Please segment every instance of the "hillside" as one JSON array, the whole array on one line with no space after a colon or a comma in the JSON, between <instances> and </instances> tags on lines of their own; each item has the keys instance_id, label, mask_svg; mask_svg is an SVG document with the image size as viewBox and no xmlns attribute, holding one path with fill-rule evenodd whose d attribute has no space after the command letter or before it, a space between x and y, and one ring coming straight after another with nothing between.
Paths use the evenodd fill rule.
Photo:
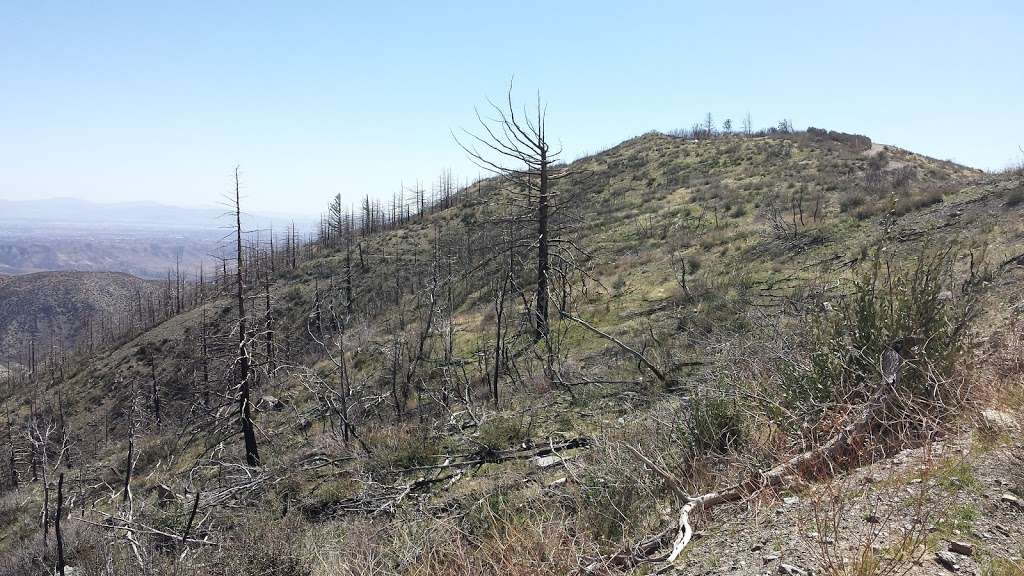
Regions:
<instances>
[{"instance_id":1,"label":"hillside","mask_svg":"<svg viewBox=\"0 0 1024 576\"><path fill-rule=\"evenodd\" d=\"M71 352L79 343L88 346L90 338L97 343L104 332L124 311L143 299L148 300L158 293L158 285L124 273L108 272L42 272L31 274L12 276L0 279L0 352L0 359L27 363L33 340L40 360L50 350Z\"/></svg>"},{"instance_id":2,"label":"hillside","mask_svg":"<svg viewBox=\"0 0 1024 576\"><path fill-rule=\"evenodd\" d=\"M536 235L523 220L538 201L495 178L473 184L448 204L377 229L346 229L316 244L301 262L269 254L272 281L248 283L246 347L260 465L249 467L241 436L237 302L228 292L41 382L13 382L9 402L13 472L0 505L0 571L20 575L53 571L53 530L40 529L40 514L62 501L67 561L85 574L477 574L826 573L941 573L941 551L970 571L1019 575L1024 529L1016 415L1021 403L1019 308L1024 298L1024 222L1017 176L988 174L851 135L811 129L806 132L696 139L650 133L572 163L554 189L550 332L533 337ZM4 294L48 293L48 285L12 290L18 276L0 287ZM28 307L5 295L5 311ZM64 499L54 496L60 473Z\"/></svg>"}]
</instances>

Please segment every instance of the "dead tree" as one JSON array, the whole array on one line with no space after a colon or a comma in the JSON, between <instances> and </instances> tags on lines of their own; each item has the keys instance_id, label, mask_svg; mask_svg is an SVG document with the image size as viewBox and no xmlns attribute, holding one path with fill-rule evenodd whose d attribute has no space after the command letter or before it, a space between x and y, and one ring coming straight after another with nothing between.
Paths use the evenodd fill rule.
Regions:
<instances>
[{"instance_id":1,"label":"dead tree","mask_svg":"<svg viewBox=\"0 0 1024 576\"><path fill-rule=\"evenodd\" d=\"M54 519L54 524L57 548L56 573L60 576L65 576L64 542L61 521L63 514L63 494L64 474L60 472L57 489L57 498L56 509Z\"/></svg>"},{"instance_id":2,"label":"dead tree","mask_svg":"<svg viewBox=\"0 0 1024 576\"><path fill-rule=\"evenodd\" d=\"M240 215L240 190L239 171L237 166L234 175L235 192L234 198L236 253L236 293L238 320L238 355L237 360L238 372L237 377L239 389L239 411L247 465L260 466L260 460L253 421L250 395L251 359L249 348L249 337L245 304L244 265L241 222Z\"/></svg>"},{"instance_id":3,"label":"dead tree","mask_svg":"<svg viewBox=\"0 0 1024 576\"><path fill-rule=\"evenodd\" d=\"M552 150L547 139L546 128L546 105L541 103L539 96L534 110L517 115L512 100L512 85L510 81L506 105L501 106L488 102L497 117L484 120L477 111L477 119L486 134L480 135L465 131L471 140L465 144L456 137L456 141L478 166L500 176L509 183L513 194L525 194L532 213L529 218L536 226L536 284L532 315L535 340L542 340L549 332L549 284L551 239L549 227L550 213L553 201L551 187L555 181L570 176L572 172L566 168L559 167L561 150ZM483 151L478 150L476 143L483 147ZM506 161L519 164L511 166Z\"/></svg>"}]
</instances>

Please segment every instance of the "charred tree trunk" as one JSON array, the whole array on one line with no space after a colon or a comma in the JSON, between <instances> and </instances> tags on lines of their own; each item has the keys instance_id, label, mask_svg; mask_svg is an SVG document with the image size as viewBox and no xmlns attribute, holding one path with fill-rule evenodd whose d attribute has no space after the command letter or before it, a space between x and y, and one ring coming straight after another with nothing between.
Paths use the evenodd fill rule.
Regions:
<instances>
[{"instance_id":1,"label":"charred tree trunk","mask_svg":"<svg viewBox=\"0 0 1024 576\"><path fill-rule=\"evenodd\" d=\"M236 166L235 175L236 256L237 265L236 276L236 292L238 319L238 332L239 336L238 353L239 409L246 461L249 466L260 466L260 460L252 416L252 411L250 394L251 362L248 346L248 339L247 318L245 309L244 286L244 270L242 236L242 231L240 219L240 187L238 169Z\"/></svg>"},{"instance_id":2,"label":"charred tree trunk","mask_svg":"<svg viewBox=\"0 0 1024 576\"><path fill-rule=\"evenodd\" d=\"M56 574L60 576L65 576L64 543L61 522L63 511L63 493L64 475L62 472L59 476L57 491L57 498L56 511L54 519L55 534L57 550L56 569Z\"/></svg>"}]
</instances>

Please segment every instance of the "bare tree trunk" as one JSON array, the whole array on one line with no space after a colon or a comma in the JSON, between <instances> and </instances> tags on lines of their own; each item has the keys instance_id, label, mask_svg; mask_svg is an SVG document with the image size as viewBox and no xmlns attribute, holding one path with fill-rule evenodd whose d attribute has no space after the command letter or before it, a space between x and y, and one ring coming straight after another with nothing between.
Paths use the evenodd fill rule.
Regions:
<instances>
[{"instance_id":1,"label":"bare tree trunk","mask_svg":"<svg viewBox=\"0 0 1024 576\"><path fill-rule=\"evenodd\" d=\"M62 472L59 477L57 491L57 502L56 513L54 519L55 532L57 548L57 556L56 573L60 576L65 576L64 542L61 524L61 520L63 513L63 493L64 475Z\"/></svg>"},{"instance_id":2,"label":"bare tree trunk","mask_svg":"<svg viewBox=\"0 0 1024 576\"><path fill-rule=\"evenodd\" d=\"M235 175L236 255L237 262L236 281L236 289L239 337L238 354L239 408L247 464L251 466L260 466L260 461L253 422L250 395L250 366L251 360L248 348L248 340L247 319L245 310L244 287L244 273L242 235L242 231L240 219L240 187L238 170L236 166Z\"/></svg>"},{"instance_id":3,"label":"bare tree trunk","mask_svg":"<svg viewBox=\"0 0 1024 576\"><path fill-rule=\"evenodd\" d=\"M538 226L537 279L537 284L535 300L535 339L539 340L547 336L549 332L548 321L549 302L548 287L549 256L548 215L549 204L548 189L548 177L547 146L545 142L540 147L540 182L538 192L537 222Z\"/></svg>"},{"instance_id":4,"label":"bare tree trunk","mask_svg":"<svg viewBox=\"0 0 1024 576\"><path fill-rule=\"evenodd\" d=\"M161 421L161 408L156 370L155 369L155 358L151 362L151 399L156 427L159 428Z\"/></svg>"},{"instance_id":5,"label":"bare tree trunk","mask_svg":"<svg viewBox=\"0 0 1024 576\"><path fill-rule=\"evenodd\" d=\"M267 361L267 374L274 374L276 367L273 348L274 334L273 316L272 311L270 291L270 278L268 276L265 286L265 341Z\"/></svg>"}]
</instances>

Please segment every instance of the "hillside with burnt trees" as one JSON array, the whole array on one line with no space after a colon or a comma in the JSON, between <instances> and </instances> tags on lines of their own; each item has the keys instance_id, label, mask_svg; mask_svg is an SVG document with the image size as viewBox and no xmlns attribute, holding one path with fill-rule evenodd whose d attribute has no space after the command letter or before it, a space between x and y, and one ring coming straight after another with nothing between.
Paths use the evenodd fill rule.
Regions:
<instances>
[{"instance_id":1,"label":"hillside with burnt trees","mask_svg":"<svg viewBox=\"0 0 1024 576\"><path fill-rule=\"evenodd\" d=\"M649 133L567 164L553 143L572 135L548 134L542 110L525 119L511 102L457 138L469 156L492 176L464 185L448 175L385 200L367 198L352 212L340 196L329 200L317 237L305 242L290 233L256 239L237 221L230 254L202 279L179 279L145 306L126 315L131 326L74 356L52 358L6 376L0 507L0 572L7 574L375 574L557 574L746 573L905 574L953 569L1019 575L1024 530L1017 416L1022 396L1020 304L1024 298L1024 183L1018 170L993 175L852 135L780 123L768 130L721 128L709 120L673 134Z\"/></svg>"}]
</instances>

